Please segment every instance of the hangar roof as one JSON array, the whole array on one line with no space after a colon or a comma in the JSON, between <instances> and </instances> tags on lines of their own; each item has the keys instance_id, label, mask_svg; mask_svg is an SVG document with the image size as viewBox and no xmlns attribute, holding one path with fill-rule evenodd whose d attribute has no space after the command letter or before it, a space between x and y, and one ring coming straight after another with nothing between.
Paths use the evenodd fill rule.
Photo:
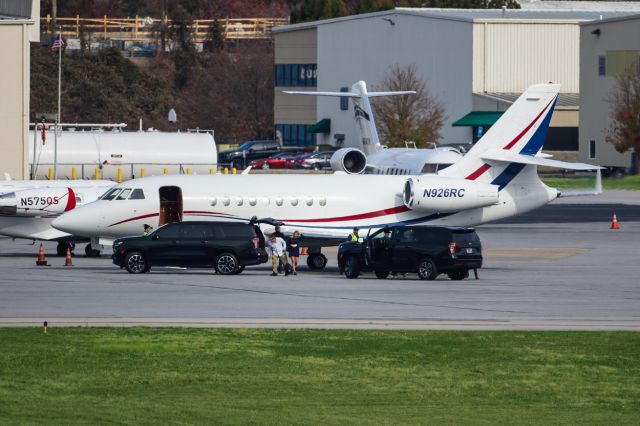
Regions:
<instances>
[{"instance_id":1,"label":"hangar roof","mask_svg":"<svg viewBox=\"0 0 640 426\"><path fill-rule=\"evenodd\" d=\"M460 9L424 8L400 8L379 12L348 16L337 18L273 27L274 33L312 28L323 25L360 19L366 19L378 17L386 17L390 15L405 15L471 22L525 20L546 21L557 20L577 22L624 17L640 13L640 2L622 2L626 4L634 4L625 8L606 8L611 2L604 2L604 6L598 7L597 2L592 2L597 4L592 10L572 9L504 9Z\"/></svg>"}]
</instances>

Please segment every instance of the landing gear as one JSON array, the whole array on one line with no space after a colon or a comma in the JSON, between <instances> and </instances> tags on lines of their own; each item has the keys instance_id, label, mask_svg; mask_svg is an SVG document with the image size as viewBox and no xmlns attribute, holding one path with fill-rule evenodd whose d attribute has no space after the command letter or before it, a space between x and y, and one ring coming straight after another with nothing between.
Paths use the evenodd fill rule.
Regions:
<instances>
[{"instance_id":1,"label":"landing gear","mask_svg":"<svg viewBox=\"0 0 640 426\"><path fill-rule=\"evenodd\" d=\"M319 253L309 253L307 260L307 264L311 270L319 270L323 269L326 265L328 260L323 254L318 252Z\"/></svg>"},{"instance_id":2,"label":"landing gear","mask_svg":"<svg viewBox=\"0 0 640 426\"><path fill-rule=\"evenodd\" d=\"M85 247L85 253L87 257L99 257L101 252L92 248L91 244L87 244Z\"/></svg>"},{"instance_id":3,"label":"landing gear","mask_svg":"<svg viewBox=\"0 0 640 426\"><path fill-rule=\"evenodd\" d=\"M58 256L66 256L67 249L68 249L73 253L74 247L75 249L75 245L73 242L69 241L59 241L57 245L56 251Z\"/></svg>"}]
</instances>

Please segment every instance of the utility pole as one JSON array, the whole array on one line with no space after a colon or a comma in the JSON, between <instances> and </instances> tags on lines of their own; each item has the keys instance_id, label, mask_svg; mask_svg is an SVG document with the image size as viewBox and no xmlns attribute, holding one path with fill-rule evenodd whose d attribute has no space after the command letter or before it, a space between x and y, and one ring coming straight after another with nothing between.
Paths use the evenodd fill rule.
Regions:
<instances>
[{"instance_id":1,"label":"utility pole","mask_svg":"<svg viewBox=\"0 0 640 426\"><path fill-rule=\"evenodd\" d=\"M58 49L59 54L58 73L58 94L57 105L58 109L57 112L56 123L54 131L54 163L53 178L57 180L57 169L58 137L59 125L61 122L61 66L62 50L63 46L62 45L61 28L59 32L59 37L60 45Z\"/></svg>"}]
</instances>

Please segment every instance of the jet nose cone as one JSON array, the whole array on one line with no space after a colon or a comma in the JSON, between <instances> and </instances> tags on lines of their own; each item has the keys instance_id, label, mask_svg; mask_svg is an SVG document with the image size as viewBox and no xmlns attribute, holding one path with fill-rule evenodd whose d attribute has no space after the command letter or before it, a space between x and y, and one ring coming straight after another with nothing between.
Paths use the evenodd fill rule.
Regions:
<instances>
[{"instance_id":1,"label":"jet nose cone","mask_svg":"<svg viewBox=\"0 0 640 426\"><path fill-rule=\"evenodd\" d=\"M91 236L97 229L97 220L91 220L92 215L88 206L75 209L67 212L52 221L51 225L58 230L77 236Z\"/></svg>"}]
</instances>

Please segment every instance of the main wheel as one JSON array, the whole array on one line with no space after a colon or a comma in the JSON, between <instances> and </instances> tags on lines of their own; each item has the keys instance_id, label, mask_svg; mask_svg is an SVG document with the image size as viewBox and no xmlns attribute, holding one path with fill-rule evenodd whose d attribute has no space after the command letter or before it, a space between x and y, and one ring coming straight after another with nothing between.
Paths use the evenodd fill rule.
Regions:
<instances>
[{"instance_id":1,"label":"main wheel","mask_svg":"<svg viewBox=\"0 0 640 426\"><path fill-rule=\"evenodd\" d=\"M66 256L67 249L69 249L72 253L74 249L75 248L73 243L71 242L65 241L61 241L57 243L56 252L59 257L60 256Z\"/></svg>"},{"instance_id":2,"label":"main wheel","mask_svg":"<svg viewBox=\"0 0 640 426\"><path fill-rule=\"evenodd\" d=\"M323 254L319 253L311 253L313 254L309 254L307 259L307 263L310 269L315 270L319 270L323 269L326 265L328 260L327 259Z\"/></svg>"},{"instance_id":3,"label":"main wheel","mask_svg":"<svg viewBox=\"0 0 640 426\"><path fill-rule=\"evenodd\" d=\"M375 273L376 277L380 279L385 279L388 277L390 272L388 271L376 270Z\"/></svg>"},{"instance_id":4,"label":"main wheel","mask_svg":"<svg viewBox=\"0 0 640 426\"><path fill-rule=\"evenodd\" d=\"M146 268L148 267L146 260L142 253L135 251L127 254L125 258L125 269L130 273L135 274L144 273Z\"/></svg>"},{"instance_id":5,"label":"main wheel","mask_svg":"<svg viewBox=\"0 0 640 426\"><path fill-rule=\"evenodd\" d=\"M85 255L88 257L99 257L101 252L92 248L91 244L87 244L85 247Z\"/></svg>"},{"instance_id":6,"label":"main wheel","mask_svg":"<svg viewBox=\"0 0 640 426\"><path fill-rule=\"evenodd\" d=\"M345 276L350 279L354 279L358 277L360 273L360 262L356 256L350 256L345 260L344 272Z\"/></svg>"},{"instance_id":7,"label":"main wheel","mask_svg":"<svg viewBox=\"0 0 640 426\"><path fill-rule=\"evenodd\" d=\"M237 273L239 266L237 257L234 254L226 252L228 253L223 253L218 256L215 261L215 267L216 271L222 275L231 275Z\"/></svg>"},{"instance_id":8,"label":"main wheel","mask_svg":"<svg viewBox=\"0 0 640 426\"><path fill-rule=\"evenodd\" d=\"M435 263L429 258L424 258L419 262L417 270L419 278L423 280L433 280L437 277L438 273L437 272Z\"/></svg>"},{"instance_id":9,"label":"main wheel","mask_svg":"<svg viewBox=\"0 0 640 426\"><path fill-rule=\"evenodd\" d=\"M462 280L468 277L468 270L455 270L457 271L452 271L447 274L450 279L453 280Z\"/></svg>"}]
</instances>

